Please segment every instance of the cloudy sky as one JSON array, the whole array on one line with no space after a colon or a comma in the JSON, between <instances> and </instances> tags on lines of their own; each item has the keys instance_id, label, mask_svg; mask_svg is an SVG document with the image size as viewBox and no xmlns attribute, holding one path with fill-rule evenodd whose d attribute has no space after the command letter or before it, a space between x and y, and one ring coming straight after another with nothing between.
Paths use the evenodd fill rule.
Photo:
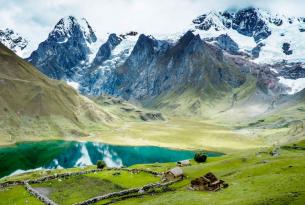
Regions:
<instances>
[{"instance_id":1,"label":"cloudy sky","mask_svg":"<svg viewBox=\"0 0 305 205\"><path fill-rule=\"evenodd\" d=\"M135 30L149 34L160 33L170 33L177 32L188 26L193 18L205 12L212 10L221 10L229 8L234 8L250 6L255 6L260 7L288 15L305 16L305 7L304 0L213 0L42 0L0 0L0 29L11 28L18 32L30 40L33 44L37 44L47 38L47 36L59 19L68 15L73 15L77 17L85 17L96 32L100 36L110 32L118 32L118 33Z\"/></svg>"}]
</instances>

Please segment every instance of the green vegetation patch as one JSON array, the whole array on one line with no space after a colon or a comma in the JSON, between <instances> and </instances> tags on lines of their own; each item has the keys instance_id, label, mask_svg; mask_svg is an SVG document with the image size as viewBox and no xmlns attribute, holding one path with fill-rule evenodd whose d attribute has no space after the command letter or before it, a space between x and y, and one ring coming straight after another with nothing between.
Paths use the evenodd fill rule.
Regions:
<instances>
[{"instance_id":1,"label":"green vegetation patch","mask_svg":"<svg viewBox=\"0 0 305 205\"><path fill-rule=\"evenodd\" d=\"M28 193L23 186L16 186L12 187L9 187L0 189L0 205L42 205L44 204Z\"/></svg>"},{"instance_id":2,"label":"green vegetation patch","mask_svg":"<svg viewBox=\"0 0 305 205\"><path fill-rule=\"evenodd\" d=\"M140 187L150 183L160 182L160 178L145 172L140 172L136 173L125 171L119 171L111 170L109 171L103 171L101 172L88 174L87 176L90 177L94 178L98 180L108 180L115 184L116 184L127 189L130 188Z\"/></svg>"},{"instance_id":3,"label":"green vegetation patch","mask_svg":"<svg viewBox=\"0 0 305 205\"><path fill-rule=\"evenodd\" d=\"M267 149L266 151L254 153L240 153L229 156L228 155L209 160L205 163L199 164L192 162L193 166L183 167L184 172L186 176L185 180L170 187L175 190L172 191L123 200L117 203L121 205L132 204L150 205L155 204L175 204L179 205L186 204L212 204L210 205L235 204L249 205L258 204L285 204L301 205L305 204L305 188L304 184L305 174L305 152L297 151L291 151L281 150L281 155L278 157L271 157ZM229 188L216 192L209 192L193 191L188 189L191 180L208 172L213 172L216 176L229 183Z\"/></svg>"},{"instance_id":4,"label":"green vegetation patch","mask_svg":"<svg viewBox=\"0 0 305 205\"><path fill-rule=\"evenodd\" d=\"M68 205L86 200L90 198L134 187L140 187L146 184L160 181L160 178L144 172L134 173L126 171L107 170L100 172L77 176L61 179L51 180L47 182L32 185L35 189L48 197L55 202L62 205Z\"/></svg>"},{"instance_id":5,"label":"green vegetation patch","mask_svg":"<svg viewBox=\"0 0 305 205\"><path fill-rule=\"evenodd\" d=\"M123 190L123 187L113 183L111 181L103 179L99 179L92 177L81 175L79 176L72 177L65 179L58 179L49 181L44 183L31 185L36 189L48 197L55 202L62 205L70 205L79 202L83 201L96 196L118 191Z\"/></svg>"}]
</instances>

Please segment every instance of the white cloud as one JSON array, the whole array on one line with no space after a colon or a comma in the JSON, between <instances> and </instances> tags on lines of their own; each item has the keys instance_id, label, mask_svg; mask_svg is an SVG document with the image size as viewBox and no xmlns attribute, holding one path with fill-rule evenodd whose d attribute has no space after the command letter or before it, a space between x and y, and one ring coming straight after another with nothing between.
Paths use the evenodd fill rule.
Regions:
<instances>
[{"instance_id":1,"label":"white cloud","mask_svg":"<svg viewBox=\"0 0 305 205\"><path fill-rule=\"evenodd\" d=\"M33 41L34 45L37 46L39 42L43 41L59 19L68 15L74 15L78 17L85 17L100 37L110 32L124 32L134 30L149 34L160 33L170 33L179 31L186 27L194 17L211 10L223 10L228 8L243 7L251 5L261 7L289 15L305 16L305 5L302 0L268 0L204 0L86 0L46 0L42 1L34 0L0 0L0 16L1 28L9 27L20 33L24 36Z\"/></svg>"}]
</instances>

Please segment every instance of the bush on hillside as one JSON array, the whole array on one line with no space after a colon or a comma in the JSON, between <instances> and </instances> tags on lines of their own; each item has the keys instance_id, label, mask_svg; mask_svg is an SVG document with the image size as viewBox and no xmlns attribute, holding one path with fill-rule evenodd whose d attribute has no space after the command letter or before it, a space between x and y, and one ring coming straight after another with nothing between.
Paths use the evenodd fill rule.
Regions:
<instances>
[{"instance_id":1,"label":"bush on hillside","mask_svg":"<svg viewBox=\"0 0 305 205\"><path fill-rule=\"evenodd\" d=\"M201 151L200 152L196 152L194 158L195 161L199 163L206 162L207 156L205 152Z\"/></svg>"},{"instance_id":2,"label":"bush on hillside","mask_svg":"<svg viewBox=\"0 0 305 205\"><path fill-rule=\"evenodd\" d=\"M98 169L102 169L106 167L106 163L102 160L98 160L97 163L98 164L96 164Z\"/></svg>"}]
</instances>

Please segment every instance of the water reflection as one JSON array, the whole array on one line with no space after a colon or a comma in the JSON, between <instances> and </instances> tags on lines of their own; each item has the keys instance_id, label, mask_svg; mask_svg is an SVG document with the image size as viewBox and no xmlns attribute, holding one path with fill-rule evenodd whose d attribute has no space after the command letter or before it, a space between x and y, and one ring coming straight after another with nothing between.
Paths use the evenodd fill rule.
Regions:
<instances>
[{"instance_id":1,"label":"water reflection","mask_svg":"<svg viewBox=\"0 0 305 205\"><path fill-rule=\"evenodd\" d=\"M77 142L55 141L46 141L44 142L20 143L13 147L8 147L0 148L0 164L4 166L0 166L0 177L14 173L21 173L22 171L36 169L44 169L67 168L85 166L95 164L99 160L104 160L108 167L114 167L129 166L134 164L163 162L172 162L185 159L193 158L194 154L192 151L179 150L150 146L120 146L89 142ZM209 152L208 156L216 156L220 154L214 153ZM12 160L15 163L11 163Z\"/></svg>"}]
</instances>

